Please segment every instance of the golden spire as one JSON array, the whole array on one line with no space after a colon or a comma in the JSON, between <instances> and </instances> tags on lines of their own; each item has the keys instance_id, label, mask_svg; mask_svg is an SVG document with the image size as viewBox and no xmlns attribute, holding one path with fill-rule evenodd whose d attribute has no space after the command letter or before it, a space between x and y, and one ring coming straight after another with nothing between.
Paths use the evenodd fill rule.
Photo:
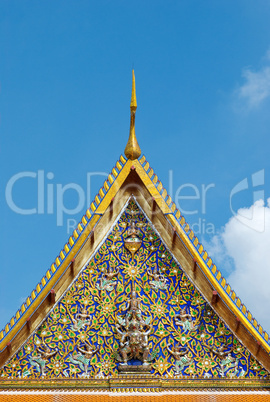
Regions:
<instances>
[{"instance_id":1,"label":"golden spire","mask_svg":"<svg viewBox=\"0 0 270 402\"><path fill-rule=\"evenodd\" d=\"M138 159L141 154L141 150L137 141L135 131L135 115L137 107L136 92L135 83L135 79L134 70L132 70L132 90L130 108L131 112L130 123L130 132L128 141L125 150L125 154L127 158L133 160Z\"/></svg>"}]
</instances>

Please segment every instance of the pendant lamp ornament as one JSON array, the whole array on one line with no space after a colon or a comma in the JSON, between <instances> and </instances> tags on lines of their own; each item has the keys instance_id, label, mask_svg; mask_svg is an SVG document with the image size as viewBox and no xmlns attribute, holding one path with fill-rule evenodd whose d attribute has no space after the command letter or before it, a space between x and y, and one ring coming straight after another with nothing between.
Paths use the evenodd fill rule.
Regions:
<instances>
[{"instance_id":1,"label":"pendant lamp ornament","mask_svg":"<svg viewBox=\"0 0 270 402\"><path fill-rule=\"evenodd\" d=\"M142 242L142 241L140 237L140 231L136 228L136 224L134 220L131 220L131 223L127 231L127 236L124 242L125 247L131 254L133 260L135 254L141 246Z\"/></svg>"}]
</instances>

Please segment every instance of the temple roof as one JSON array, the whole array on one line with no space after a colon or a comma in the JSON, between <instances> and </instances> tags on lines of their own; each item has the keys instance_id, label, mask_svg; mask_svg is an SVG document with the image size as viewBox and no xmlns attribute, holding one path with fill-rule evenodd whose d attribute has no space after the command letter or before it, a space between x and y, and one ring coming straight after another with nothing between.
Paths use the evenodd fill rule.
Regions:
<instances>
[{"instance_id":1,"label":"temple roof","mask_svg":"<svg viewBox=\"0 0 270 402\"><path fill-rule=\"evenodd\" d=\"M135 77L133 72L130 133L124 156L120 156L111 172L78 225L48 270L15 315L0 333L0 368L22 344L26 340L33 329L37 328L77 275L93 253L102 242L109 229L131 196L135 197L139 205L156 228L168 248L180 264L183 270L202 293L204 297L237 337L269 372L270 368L270 347L269 336L258 323L222 275L192 230L155 173L145 156L140 157L141 151L135 135L135 114L137 106L135 87Z\"/></svg>"}]
</instances>

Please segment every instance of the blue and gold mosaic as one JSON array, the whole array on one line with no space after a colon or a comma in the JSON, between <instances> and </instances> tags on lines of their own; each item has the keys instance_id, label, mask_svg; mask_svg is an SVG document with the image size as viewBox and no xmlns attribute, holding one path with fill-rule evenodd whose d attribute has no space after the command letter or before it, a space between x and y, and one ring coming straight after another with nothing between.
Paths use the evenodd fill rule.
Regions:
<instances>
[{"instance_id":1,"label":"blue and gold mosaic","mask_svg":"<svg viewBox=\"0 0 270 402\"><path fill-rule=\"evenodd\" d=\"M122 370L147 371L155 376L173 378L260 378L267 377L268 373L230 331L205 300L174 259L134 200L131 199L125 210L106 239L97 252L54 308L40 327L0 371L1 378L68 378L117 377Z\"/></svg>"}]
</instances>

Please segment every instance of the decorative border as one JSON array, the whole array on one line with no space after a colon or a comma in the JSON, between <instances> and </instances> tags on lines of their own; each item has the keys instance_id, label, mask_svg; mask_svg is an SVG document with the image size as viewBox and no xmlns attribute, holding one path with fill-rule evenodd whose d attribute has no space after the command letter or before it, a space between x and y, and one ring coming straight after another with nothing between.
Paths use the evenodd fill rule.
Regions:
<instances>
[{"instance_id":1,"label":"decorative border","mask_svg":"<svg viewBox=\"0 0 270 402\"><path fill-rule=\"evenodd\" d=\"M245 379L241 380L207 379L194 379L178 380L160 379L150 376L135 377L125 376L119 376L118 378L102 379L103 380L93 379L90 385L89 380L74 379L64 380L53 380L43 379L42 381L38 380L3 380L0 386L0 395L5 392L9 393L18 389L20 393L49 392L47 393L60 392L71 393L75 392L96 393L132 393L136 392L140 393L157 393L162 394L190 392L198 393L211 391L221 393L226 392L230 394L234 392L239 393L239 390L244 393L265 393L270 394L270 380L251 380Z\"/></svg>"},{"instance_id":2,"label":"decorative border","mask_svg":"<svg viewBox=\"0 0 270 402\"><path fill-rule=\"evenodd\" d=\"M181 390L165 391L161 391L157 389L152 389L148 391L147 389L132 388L127 391L122 389L113 389L109 391L95 391L77 390L79 391L54 390L50 391L46 390L34 391L30 390L26 391L0 391L0 396L3 395L72 395L76 394L89 395L95 395L95 394L112 396L116 393L120 393L123 394L123 397L130 395L139 395L141 396L146 395L148 396L153 394L154 395L158 393L160 396L173 395L233 395L270 395L270 391L247 391L239 390L229 391L208 389L204 390L196 391Z\"/></svg>"}]
</instances>

